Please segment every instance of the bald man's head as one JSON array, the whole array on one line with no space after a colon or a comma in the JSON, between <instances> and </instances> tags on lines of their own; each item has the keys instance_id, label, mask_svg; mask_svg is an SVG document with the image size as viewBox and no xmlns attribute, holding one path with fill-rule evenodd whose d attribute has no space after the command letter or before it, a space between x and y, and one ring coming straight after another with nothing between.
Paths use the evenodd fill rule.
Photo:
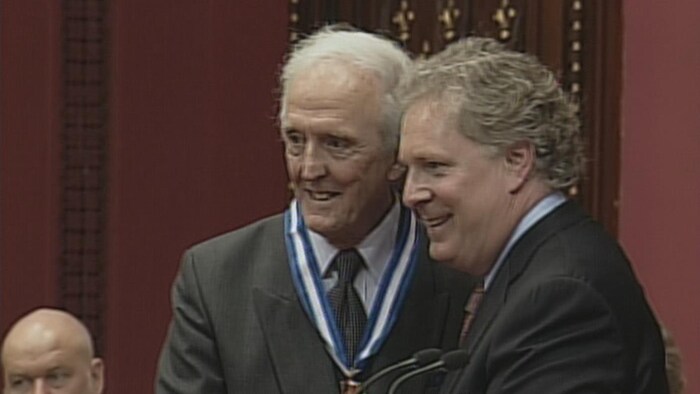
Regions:
<instances>
[{"instance_id":1,"label":"bald man's head","mask_svg":"<svg viewBox=\"0 0 700 394\"><path fill-rule=\"evenodd\" d=\"M21 318L11 328L4 339L2 347L2 360L5 384L4 394L11 394L45 392L67 394L98 394L102 392L103 382L103 361L94 357L91 337L85 326L73 316L63 311L51 309L38 309Z\"/></svg>"}]
</instances>

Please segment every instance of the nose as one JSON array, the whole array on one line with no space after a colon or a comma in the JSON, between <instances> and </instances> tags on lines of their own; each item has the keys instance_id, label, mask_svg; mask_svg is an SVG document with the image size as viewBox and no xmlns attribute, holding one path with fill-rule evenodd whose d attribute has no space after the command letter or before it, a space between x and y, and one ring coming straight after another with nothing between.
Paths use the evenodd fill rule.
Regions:
<instances>
[{"instance_id":1,"label":"nose","mask_svg":"<svg viewBox=\"0 0 700 394\"><path fill-rule=\"evenodd\" d=\"M410 208L416 208L420 203L427 202L431 197L431 192L420 180L418 176L409 168L407 168L405 182L402 196L404 204Z\"/></svg>"},{"instance_id":2,"label":"nose","mask_svg":"<svg viewBox=\"0 0 700 394\"><path fill-rule=\"evenodd\" d=\"M308 181L318 179L326 175L326 165L323 151L319 148L317 144L313 142L307 142L301 161L300 175L302 179Z\"/></svg>"},{"instance_id":3,"label":"nose","mask_svg":"<svg viewBox=\"0 0 700 394\"><path fill-rule=\"evenodd\" d=\"M49 387L44 380L44 379L39 378L34 381L33 387L32 394L50 394L51 392Z\"/></svg>"}]
</instances>

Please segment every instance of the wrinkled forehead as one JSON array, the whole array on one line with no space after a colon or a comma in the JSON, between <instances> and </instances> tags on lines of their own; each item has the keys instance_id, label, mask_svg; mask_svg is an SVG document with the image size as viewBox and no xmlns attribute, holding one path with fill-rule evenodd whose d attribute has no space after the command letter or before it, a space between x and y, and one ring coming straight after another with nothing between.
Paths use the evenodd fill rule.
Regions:
<instances>
[{"instance_id":1,"label":"wrinkled forehead","mask_svg":"<svg viewBox=\"0 0 700 394\"><path fill-rule=\"evenodd\" d=\"M91 360L73 351L62 349L54 349L43 353L20 351L9 354L7 358L3 363L3 372L6 379L13 376L45 376L53 371L61 370L72 371L77 371L89 368Z\"/></svg>"},{"instance_id":2,"label":"wrinkled forehead","mask_svg":"<svg viewBox=\"0 0 700 394\"><path fill-rule=\"evenodd\" d=\"M32 325L22 330L11 333L6 339L3 347L2 356L3 364L8 364L15 360L38 360L46 357L59 359L73 357L88 359L92 358L92 350L91 345L82 333L71 330L49 329L40 325Z\"/></svg>"},{"instance_id":3,"label":"wrinkled forehead","mask_svg":"<svg viewBox=\"0 0 700 394\"><path fill-rule=\"evenodd\" d=\"M303 70L299 71L295 77L290 82L285 100L303 100L310 96L319 89L322 88L326 91L344 93L353 93L380 94L380 79L375 73L369 70L361 68L354 64L342 61L338 59L325 59L317 62Z\"/></svg>"},{"instance_id":4,"label":"wrinkled forehead","mask_svg":"<svg viewBox=\"0 0 700 394\"><path fill-rule=\"evenodd\" d=\"M346 127L368 129L375 131L381 127L381 100L374 76L342 65L336 68L328 69L333 65L327 65L309 71L294 81L289 91L284 104L286 110L282 113L281 124L283 130L291 127L299 129L301 120L307 121L320 122L324 119L341 123Z\"/></svg>"},{"instance_id":5,"label":"wrinkled forehead","mask_svg":"<svg viewBox=\"0 0 700 394\"><path fill-rule=\"evenodd\" d=\"M62 339L60 334L54 330L48 329L44 324L34 323L21 325L9 333L4 342L2 354L3 362L17 357L28 358L37 358L44 354L54 351L61 346Z\"/></svg>"}]
</instances>

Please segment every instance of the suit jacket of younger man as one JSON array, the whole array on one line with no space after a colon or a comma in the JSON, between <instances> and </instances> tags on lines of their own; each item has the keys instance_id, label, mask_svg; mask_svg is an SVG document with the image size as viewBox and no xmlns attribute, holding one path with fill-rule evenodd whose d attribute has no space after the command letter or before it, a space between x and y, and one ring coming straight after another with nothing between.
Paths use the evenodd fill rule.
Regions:
<instances>
[{"instance_id":1,"label":"suit jacket of younger man","mask_svg":"<svg viewBox=\"0 0 700 394\"><path fill-rule=\"evenodd\" d=\"M442 392L463 394L528 393L566 394L581 393L663 394L668 392L664 367L664 349L658 325L647 303L628 261L616 242L573 202L569 201L558 207L527 231L515 244L484 295L464 345L471 357L465 369L449 374Z\"/></svg>"},{"instance_id":2,"label":"suit jacket of younger man","mask_svg":"<svg viewBox=\"0 0 700 394\"><path fill-rule=\"evenodd\" d=\"M301 305L290 274L290 266L286 250L283 217L276 215L194 246L186 252L172 291L173 317L160 359L156 388L156 394L209 394L256 393L267 394L338 393L341 378L315 327ZM395 325L380 350L370 361L369 375L422 349L436 347L448 350L456 347L463 316L463 306L472 286L466 277L428 259L426 243L421 234L418 257L411 284ZM434 376L414 379L402 386L402 393L421 393L438 392L441 381ZM370 393L386 393L390 378L381 380Z\"/></svg>"}]
</instances>

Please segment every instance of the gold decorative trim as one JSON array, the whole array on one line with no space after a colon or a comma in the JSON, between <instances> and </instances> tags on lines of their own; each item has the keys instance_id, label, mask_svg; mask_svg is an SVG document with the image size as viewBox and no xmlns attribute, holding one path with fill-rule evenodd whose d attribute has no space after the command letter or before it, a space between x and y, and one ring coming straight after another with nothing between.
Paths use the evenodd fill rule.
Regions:
<instances>
[{"instance_id":1,"label":"gold decorative trim","mask_svg":"<svg viewBox=\"0 0 700 394\"><path fill-rule=\"evenodd\" d=\"M566 79L568 90L577 103L581 103L583 91L582 80L583 56L584 43L582 39L583 27L583 16L584 6L582 0L571 0L569 7L569 23L570 29L567 35L568 45L567 60L568 58L568 69Z\"/></svg>"},{"instance_id":2,"label":"gold decorative trim","mask_svg":"<svg viewBox=\"0 0 700 394\"><path fill-rule=\"evenodd\" d=\"M512 36L512 29L513 23L518 14L517 10L512 6L509 0L501 0L501 6L493 13L492 19L497 26L498 30L497 38L501 41L508 41Z\"/></svg>"},{"instance_id":3,"label":"gold decorative trim","mask_svg":"<svg viewBox=\"0 0 700 394\"><path fill-rule=\"evenodd\" d=\"M447 41L452 41L457 36L456 31L457 21L461 15L461 11L455 5L455 0L448 0L446 7L441 12L438 17L438 21L442 24L444 29L443 34L443 38Z\"/></svg>"},{"instance_id":4,"label":"gold decorative trim","mask_svg":"<svg viewBox=\"0 0 700 394\"><path fill-rule=\"evenodd\" d=\"M402 0L400 4L400 9L395 12L392 18L392 22L397 26L398 37L405 45L411 37L410 34L411 25L415 18L415 14L409 7L408 0Z\"/></svg>"},{"instance_id":5,"label":"gold decorative trim","mask_svg":"<svg viewBox=\"0 0 700 394\"><path fill-rule=\"evenodd\" d=\"M294 42L298 40L299 36L298 31L298 27L299 17L298 6L299 0L290 0L289 7L289 38L290 42Z\"/></svg>"},{"instance_id":6,"label":"gold decorative trim","mask_svg":"<svg viewBox=\"0 0 700 394\"><path fill-rule=\"evenodd\" d=\"M581 118L582 114L581 105L583 102L583 60L584 56L583 27L583 13L584 9L582 0L570 0L568 3L568 16L567 25L569 29L567 33L565 46L567 63L567 67L564 68L564 86L569 92L572 98L577 104L577 112L582 124L585 120ZM573 198L577 198L581 197L580 184L571 186L567 191L569 196Z\"/></svg>"},{"instance_id":7,"label":"gold decorative trim","mask_svg":"<svg viewBox=\"0 0 700 394\"><path fill-rule=\"evenodd\" d=\"M427 40L423 40L421 47L421 51L419 57L424 58L431 54L431 50L432 51L430 42Z\"/></svg>"}]
</instances>

